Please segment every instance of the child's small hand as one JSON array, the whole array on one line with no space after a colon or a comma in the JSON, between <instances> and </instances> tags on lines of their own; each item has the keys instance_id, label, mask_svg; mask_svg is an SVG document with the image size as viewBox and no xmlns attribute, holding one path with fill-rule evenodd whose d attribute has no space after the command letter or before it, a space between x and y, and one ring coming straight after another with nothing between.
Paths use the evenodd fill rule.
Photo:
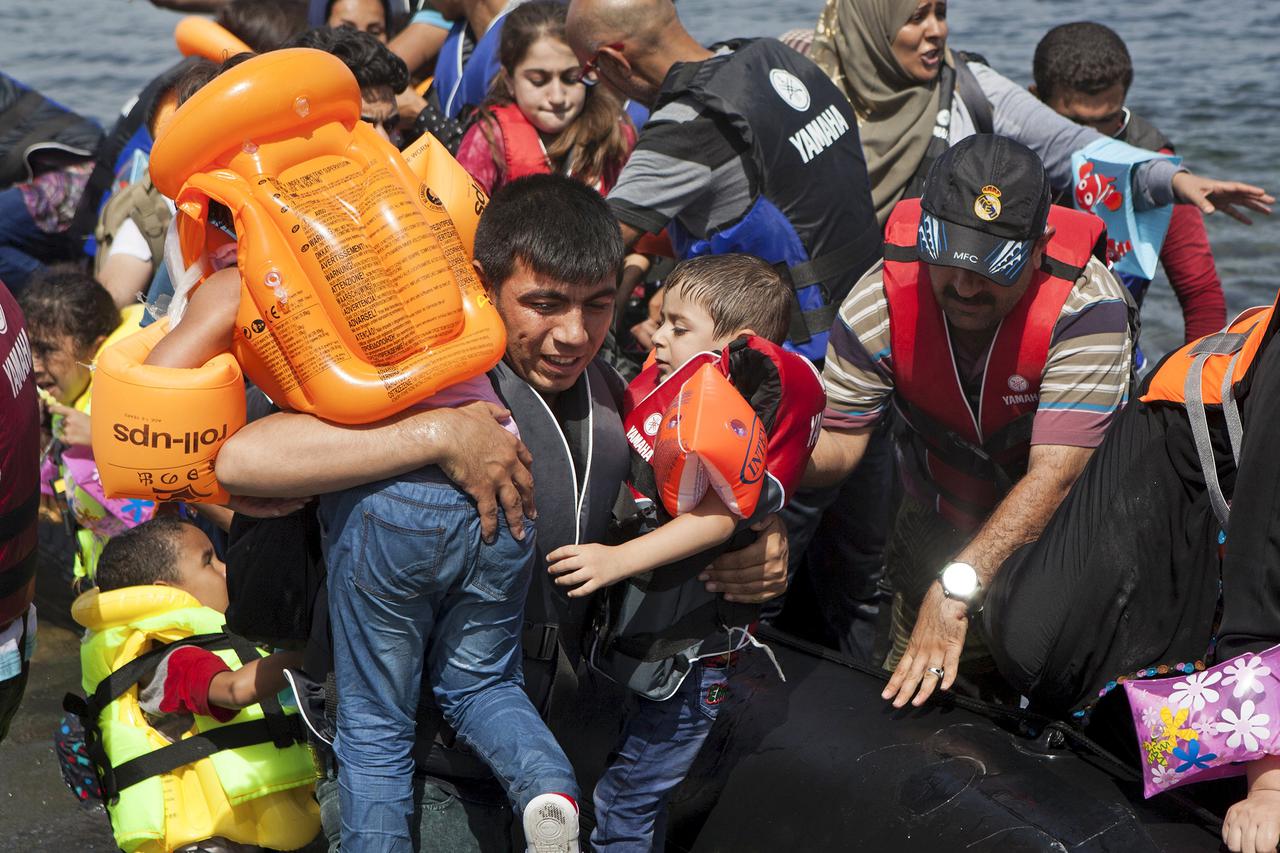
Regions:
<instances>
[{"instance_id":1,"label":"child's small hand","mask_svg":"<svg viewBox=\"0 0 1280 853\"><path fill-rule=\"evenodd\" d=\"M549 572L556 576L555 583L560 586L573 586L577 588L568 591L568 596L574 598L587 596L596 591L628 576L616 548L597 544L565 545L550 553L547 559Z\"/></svg>"},{"instance_id":2,"label":"child's small hand","mask_svg":"<svg viewBox=\"0 0 1280 853\"><path fill-rule=\"evenodd\" d=\"M73 446L78 445L91 445L90 416L78 410L54 401L46 403L47 408L52 414L60 417L60 423L55 423L54 437L60 439L64 444Z\"/></svg>"},{"instance_id":3,"label":"child's small hand","mask_svg":"<svg viewBox=\"0 0 1280 853\"><path fill-rule=\"evenodd\" d=\"M1274 853L1280 841L1280 790L1254 788L1247 798L1236 803L1228 810L1222 828L1222 839L1232 853Z\"/></svg>"}]
</instances>

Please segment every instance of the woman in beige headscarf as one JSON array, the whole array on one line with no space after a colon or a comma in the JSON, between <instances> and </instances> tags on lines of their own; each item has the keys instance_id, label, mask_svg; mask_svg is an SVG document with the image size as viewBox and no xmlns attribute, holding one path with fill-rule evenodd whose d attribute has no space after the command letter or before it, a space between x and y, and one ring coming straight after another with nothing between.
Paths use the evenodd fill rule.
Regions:
<instances>
[{"instance_id":1,"label":"woman in beige headscarf","mask_svg":"<svg viewBox=\"0 0 1280 853\"><path fill-rule=\"evenodd\" d=\"M1055 192L1064 192L1073 185L1070 155L1102 137L1096 131L1063 118L1020 86L978 62L967 62L947 49L947 0L827 0L809 56L846 92L859 117L859 128L878 219L883 225L895 204L909 192L918 192L925 166L948 146L977 131L1004 134L1036 151L1044 164ZM1268 214L1273 199L1257 186L1196 176L1166 160L1152 160L1135 169L1133 189L1143 209L1177 201L1196 205L1207 214L1218 208L1239 219L1233 205Z\"/></svg>"},{"instance_id":2,"label":"woman in beige headscarf","mask_svg":"<svg viewBox=\"0 0 1280 853\"><path fill-rule=\"evenodd\" d=\"M914 177L933 137L942 95L939 79L943 64L955 67L947 43L946 0L829 0L818 22L816 37L808 55L845 91L859 117L859 127L878 218L882 225Z\"/></svg>"}]
</instances>

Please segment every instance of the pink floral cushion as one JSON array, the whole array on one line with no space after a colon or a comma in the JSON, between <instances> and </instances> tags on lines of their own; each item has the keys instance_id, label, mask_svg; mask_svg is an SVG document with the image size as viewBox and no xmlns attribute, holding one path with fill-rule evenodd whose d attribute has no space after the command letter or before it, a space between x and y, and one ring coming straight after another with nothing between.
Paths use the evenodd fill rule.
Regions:
<instances>
[{"instance_id":1,"label":"pink floral cushion","mask_svg":"<svg viewBox=\"0 0 1280 853\"><path fill-rule=\"evenodd\" d=\"M1128 698L1140 747L1146 798L1182 784L1244 774L1244 763L1268 755L1280 754L1280 645L1258 654L1247 653L1206 669L1160 679L1126 681L1123 686Z\"/></svg>"}]
</instances>

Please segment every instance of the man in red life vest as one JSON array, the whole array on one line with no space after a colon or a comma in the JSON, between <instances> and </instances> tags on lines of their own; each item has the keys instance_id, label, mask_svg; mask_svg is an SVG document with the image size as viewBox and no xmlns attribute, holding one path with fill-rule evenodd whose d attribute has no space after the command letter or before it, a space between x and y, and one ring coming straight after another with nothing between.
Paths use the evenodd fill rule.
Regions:
<instances>
[{"instance_id":1,"label":"man in red life vest","mask_svg":"<svg viewBox=\"0 0 1280 853\"><path fill-rule=\"evenodd\" d=\"M950 689L959 674L976 691L1009 696L980 637L967 629L995 572L1013 549L1036 538L1083 468L1130 391L1131 300L1100 259L1105 227L1097 217L1051 205L1048 177L1035 152L1008 138L982 134L963 141L941 156L928 175L922 199L903 199L887 222L884 262L867 273L847 296L832 329L823 376L829 400L822 433L806 476L806 486L836 483L858 465L874 425L893 408L897 410L896 440L905 495L894 522L886 557L887 573L894 587L893 646L884 665L895 672L883 694L896 705L922 704L936 688Z\"/></svg>"}]
</instances>

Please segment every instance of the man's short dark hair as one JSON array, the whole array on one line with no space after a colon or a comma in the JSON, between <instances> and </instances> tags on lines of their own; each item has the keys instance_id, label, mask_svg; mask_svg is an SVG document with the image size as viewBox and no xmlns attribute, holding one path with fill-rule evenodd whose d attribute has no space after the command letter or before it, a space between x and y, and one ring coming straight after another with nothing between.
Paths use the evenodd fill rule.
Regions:
<instances>
[{"instance_id":1,"label":"man's short dark hair","mask_svg":"<svg viewBox=\"0 0 1280 853\"><path fill-rule=\"evenodd\" d=\"M373 35L348 27L318 27L304 32L290 43L290 47L311 48L324 51L340 58L354 74L362 91L387 87L394 93L402 92L409 84L409 72L404 61Z\"/></svg>"},{"instance_id":2,"label":"man's short dark hair","mask_svg":"<svg viewBox=\"0 0 1280 853\"><path fill-rule=\"evenodd\" d=\"M783 343L789 332L791 305L790 286L772 265L757 257L744 254L725 254L695 257L679 263L665 280L664 287L672 292L679 290L682 296L706 310L713 322L713 332L716 337L722 337L742 329L752 329L757 335L777 344Z\"/></svg>"},{"instance_id":3,"label":"man's short dark hair","mask_svg":"<svg viewBox=\"0 0 1280 853\"><path fill-rule=\"evenodd\" d=\"M1046 101L1062 90L1069 90L1088 95L1095 95L1119 83L1127 93L1133 78L1133 67L1129 52L1118 34L1104 25L1092 22L1074 22L1055 27L1047 32L1036 47L1033 60L1033 76L1038 96Z\"/></svg>"},{"instance_id":4,"label":"man's short dark hair","mask_svg":"<svg viewBox=\"0 0 1280 853\"><path fill-rule=\"evenodd\" d=\"M95 581L99 589L106 591L132 586L148 585L161 581L173 584L181 581L178 565L181 551L181 538L186 528L194 526L190 521L174 516L160 516L115 536L108 541L100 555L95 575Z\"/></svg>"},{"instance_id":5,"label":"man's short dark hair","mask_svg":"<svg viewBox=\"0 0 1280 853\"><path fill-rule=\"evenodd\" d=\"M482 215L476 233L474 257L483 268L487 285L498 288L513 274L517 259L536 275L575 285L595 285L605 279L613 280L621 264L625 249L618 224L604 200L597 191L573 179L556 175L535 175L518 179L503 186L496 192Z\"/></svg>"}]
</instances>

